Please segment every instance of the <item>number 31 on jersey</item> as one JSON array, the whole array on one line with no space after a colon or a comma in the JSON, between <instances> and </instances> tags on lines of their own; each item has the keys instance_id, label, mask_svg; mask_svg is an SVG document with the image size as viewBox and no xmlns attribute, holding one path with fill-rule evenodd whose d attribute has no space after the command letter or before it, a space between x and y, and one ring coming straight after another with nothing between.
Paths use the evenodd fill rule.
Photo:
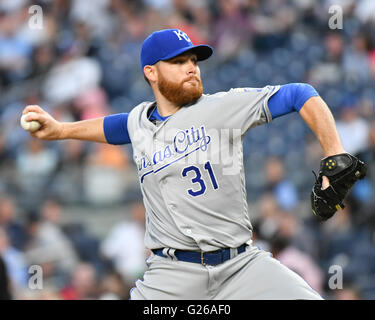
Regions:
<instances>
[{"instance_id":1,"label":"number 31 on jersey","mask_svg":"<svg viewBox=\"0 0 375 320\"><path fill-rule=\"evenodd\" d=\"M196 185L197 190L189 189L186 191L192 196L198 196L204 194L207 188L205 182L202 178L202 174L200 168L197 167L193 165L191 166L185 167L182 171L182 175L183 177L187 177L189 172L192 172L195 176L191 177L191 182ZM205 163L204 168L209 174L209 176L212 186L214 190L218 189L218 184L213 170L211 165L209 161Z\"/></svg>"}]
</instances>

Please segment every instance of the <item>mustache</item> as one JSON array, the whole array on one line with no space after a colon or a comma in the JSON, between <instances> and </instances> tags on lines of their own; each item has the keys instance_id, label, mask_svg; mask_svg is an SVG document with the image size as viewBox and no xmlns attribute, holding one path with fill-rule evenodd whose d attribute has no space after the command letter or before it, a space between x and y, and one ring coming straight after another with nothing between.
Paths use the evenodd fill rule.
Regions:
<instances>
[{"instance_id":1,"label":"mustache","mask_svg":"<svg viewBox=\"0 0 375 320\"><path fill-rule=\"evenodd\" d=\"M200 83L201 81L199 77L194 75L192 75L188 77L184 79L183 79L182 83L192 80L196 80Z\"/></svg>"}]
</instances>

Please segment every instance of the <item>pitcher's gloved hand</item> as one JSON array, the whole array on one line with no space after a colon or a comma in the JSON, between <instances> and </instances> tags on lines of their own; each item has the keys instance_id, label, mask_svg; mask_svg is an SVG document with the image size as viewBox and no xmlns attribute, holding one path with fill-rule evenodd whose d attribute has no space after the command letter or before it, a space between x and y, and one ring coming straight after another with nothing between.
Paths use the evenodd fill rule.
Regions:
<instances>
[{"instance_id":1,"label":"pitcher's gloved hand","mask_svg":"<svg viewBox=\"0 0 375 320\"><path fill-rule=\"evenodd\" d=\"M344 200L349 190L352 188L356 181L365 177L367 170L367 165L359 159L348 153L343 153L327 157L321 160L319 175L315 175L316 180L311 193L311 204L313 213L322 221L324 221L332 217L336 211L344 208L343 200ZM326 189L322 190L323 176L326 176L329 180L329 185Z\"/></svg>"}]
</instances>

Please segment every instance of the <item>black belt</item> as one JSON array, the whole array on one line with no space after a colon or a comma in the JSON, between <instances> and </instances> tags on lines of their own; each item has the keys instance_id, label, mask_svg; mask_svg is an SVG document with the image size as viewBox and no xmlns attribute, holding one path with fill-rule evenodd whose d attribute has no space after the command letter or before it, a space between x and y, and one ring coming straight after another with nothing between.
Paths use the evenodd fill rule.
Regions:
<instances>
[{"instance_id":1,"label":"black belt","mask_svg":"<svg viewBox=\"0 0 375 320\"><path fill-rule=\"evenodd\" d=\"M220 249L215 251L209 252L186 251L182 250L175 250L173 255L180 261L199 263L203 265L217 265L222 263L230 259L231 259L230 248ZM163 249L153 249L152 252L157 255L163 257L168 257L163 254ZM244 244L237 248L235 248L238 254L243 253L246 249L247 244Z\"/></svg>"}]
</instances>

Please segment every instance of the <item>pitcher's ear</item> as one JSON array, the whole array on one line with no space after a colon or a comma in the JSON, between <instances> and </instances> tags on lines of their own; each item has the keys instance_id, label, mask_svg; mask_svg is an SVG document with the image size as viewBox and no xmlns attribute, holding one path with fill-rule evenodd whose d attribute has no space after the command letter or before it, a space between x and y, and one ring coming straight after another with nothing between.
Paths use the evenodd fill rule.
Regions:
<instances>
[{"instance_id":1,"label":"pitcher's ear","mask_svg":"<svg viewBox=\"0 0 375 320\"><path fill-rule=\"evenodd\" d=\"M157 72L155 66L150 65L146 65L143 70L144 71L144 75L146 79L146 81L150 84L152 82L158 81L157 80Z\"/></svg>"}]
</instances>

